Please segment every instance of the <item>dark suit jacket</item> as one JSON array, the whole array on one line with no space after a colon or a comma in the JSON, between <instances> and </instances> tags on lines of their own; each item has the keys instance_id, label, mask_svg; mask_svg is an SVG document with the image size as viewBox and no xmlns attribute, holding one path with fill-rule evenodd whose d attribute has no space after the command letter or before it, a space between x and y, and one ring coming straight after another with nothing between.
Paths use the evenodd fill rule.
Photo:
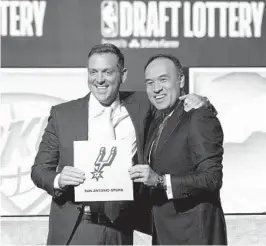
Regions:
<instances>
[{"instance_id":1,"label":"dark suit jacket","mask_svg":"<svg viewBox=\"0 0 266 246\"><path fill-rule=\"evenodd\" d=\"M153 160L152 167L159 175L170 174L173 194L173 199L169 200L165 190L153 189L150 195L152 206L153 222L157 232L158 240L160 244L176 245L181 244L226 244L226 230L224 216L221 206L219 192L222 185L223 132L219 121L209 109L202 108L188 112L184 111L182 103L179 103L171 117L169 118L160 138L155 156ZM148 140L145 149L145 158L147 159L155 130L158 126L158 122L154 121L149 131Z\"/></svg>"},{"instance_id":2,"label":"dark suit jacket","mask_svg":"<svg viewBox=\"0 0 266 246\"><path fill-rule=\"evenodd\" d=\"M32 169L31 177L36 186L47 191L52 197L52 201L49 222L48 244L66 244L70 236L78 217L81 203L74 203L74 191L73 187L68 188L62 192L55 191L53 185L56 175L66 166L73 166L73 141L80 140L88 140L88 107L89 93L86 97L65 103L52 107L50 116ZM143 162L144 127L146 123L150 107L145 93L120 93L120 98L128 111L136 131L136 136L138 160L139 163ZM124 215L127 208L130 207L130 203L120 201L120 214ZM90 202L92 212L100 211L102 207L100 202ZM131 222L127 220L124 228ZM118 221L122 221L119 216ZM124 217L128 218L128 215Z\"/></svg>"}]
</instances>

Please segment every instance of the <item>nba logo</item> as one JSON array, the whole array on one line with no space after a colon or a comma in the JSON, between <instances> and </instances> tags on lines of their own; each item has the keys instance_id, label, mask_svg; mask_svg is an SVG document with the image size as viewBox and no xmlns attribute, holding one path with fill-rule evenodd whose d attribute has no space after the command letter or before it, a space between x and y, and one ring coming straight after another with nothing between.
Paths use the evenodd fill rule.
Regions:
<instances>
[{"instance_id":1,"label":"nba logo","mask_svg":"<svg viewBox=\"0 0 266 246\"><path fill-rule=\"evenodd\" d=\"M101 33L103 37L111 38L112 37L116 37L118 34L118 3L115 1L103 1L101 4Z\"/></svg>"}]
</instances>

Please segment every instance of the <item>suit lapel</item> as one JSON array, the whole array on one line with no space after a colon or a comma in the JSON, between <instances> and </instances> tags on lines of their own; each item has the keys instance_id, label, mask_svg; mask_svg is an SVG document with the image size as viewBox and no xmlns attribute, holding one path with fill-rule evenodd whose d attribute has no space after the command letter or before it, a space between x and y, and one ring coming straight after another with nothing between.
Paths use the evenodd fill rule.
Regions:
<instances>
[{"instance_id":1,"label":"suit lapel","mask_svg":"<svg viewBox=\"0 0 266 246\"><path fill-rule=\"evenodd\" d=\"M133 117L131 116L134 115L134 116L138 114L140 106L138 102L134 101L135 102L132 102L132 98L127 94L129 93L123 92L125 93L121 92L118 94L120 95L120 99L121 105L124 105L125 106L127 110L130 115L131 118L135 118ZM137 119L131 119L135 121Z\"/></svg>"},{"instance_id":2,"label":"suit lapel","mask_svg":"<svg viewBox=\"0 0 266 246\"><path fill-rule=\"evenodd\" d=\"M158 128L160 124L162 121L161 117L154 118L150 126L149 127L147 138L147 140L145 144L145 151L144 155L145 161L149 162L148 161L150 152L152 143L154 142L155 135L157 134Z\"/></svg>"},{"instance_id":3,"label":"suit lapel","mask_svg":"<svg viewBox=\"0 0 266 246\"><path fill-rule=\"evenodd\" d=\"M74 110L75 119L73 123L73 127L72 130L75 131L75 138L77 141L88 140L88 105L90 94L90 92L88 95L81 99L77 101L76 102Z\"/></svg>"},{"instance_id":4,"label":"suit lapel","mask_svg":"<svg viewBox=\"0 0 266 246\"><path fill-rule=\"evenodd\" d=\"M158 156L164 147L167 142L169 138L173 132L179 125L182 119L184 112L183 104L180 101L177 106L172 115L168 120L162 132L161 136L159 140L158 147L156 152L156 156Z\"/></svg>"},{"instance_id":5,"label":"suit lapel","mask_svg":"<svg viewBox=\"0 0 266 246\"><path fill-rule=\"evenodd\" d=\"M142 156L143 152L142 148L143 144L142 145L143 138L144 132L143 134L144 126L139 128L139 125L140 123L138 118L136 118L140 115L139 110L140 112L140 107L139 102L136 101L132 102L132 98L128 95L130 94L124 92L120 92L120 100L122 105L124 105L128 112L133 124L135 131L136 136L137 152L139 158Z\"/></svg>"}]
</instances>

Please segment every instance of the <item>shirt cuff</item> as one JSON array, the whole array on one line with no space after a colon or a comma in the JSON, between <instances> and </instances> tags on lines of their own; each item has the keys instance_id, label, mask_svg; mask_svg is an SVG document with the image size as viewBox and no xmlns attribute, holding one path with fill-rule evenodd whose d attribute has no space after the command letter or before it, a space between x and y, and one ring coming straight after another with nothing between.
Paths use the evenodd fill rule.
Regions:
<instances>
[{"instance_id":1,"label":"shirt cuff","mask_svg":"<svg viewBox=\"0 0 266 246\"><path fill-rule=\"evenodd\" d=\"M60 174L61 173L57 174L54 180L54 189L57 189L62 190L59 185L59 178Z\"/></svg>"},{"instance_id":2,"label":"shirt cuff","mask_svg":"<svg viewBox=\"0 0 266 246\"><path fill-rule=\"evenodd\" d=\"M170 174L165 174L166 184L166 191L168 199L173 199L173 195L171 183L171 178Z\"/></svg>"}]
</instances>

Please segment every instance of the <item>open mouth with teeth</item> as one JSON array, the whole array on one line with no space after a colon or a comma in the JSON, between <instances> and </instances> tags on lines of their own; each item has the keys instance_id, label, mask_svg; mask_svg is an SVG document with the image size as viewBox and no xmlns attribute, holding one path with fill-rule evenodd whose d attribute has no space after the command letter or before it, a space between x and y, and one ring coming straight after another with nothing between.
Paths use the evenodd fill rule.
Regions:
<instances>
[{"instance_id":1,"label":"open mouth with teeth","mask_svg":"<svg viewBox=\"0 0 266 246\"><path fill-rule=\"evenodd\" d=\"M94 86L98 89L96 90L105 90L110 86L106 85L96 85Z\"/></svg>"},{"instance_id":2,"label":"open mouth with teeth","mask_svg":"<svg viewBox=\"0 0 266 246\"><path fill-rule=\"evenodd\" d=\"M157 100L163 100L161 99L165 98L166 95L164 94L160 95L157 95L153 97Z\"/></svg>"}]
</instances>

